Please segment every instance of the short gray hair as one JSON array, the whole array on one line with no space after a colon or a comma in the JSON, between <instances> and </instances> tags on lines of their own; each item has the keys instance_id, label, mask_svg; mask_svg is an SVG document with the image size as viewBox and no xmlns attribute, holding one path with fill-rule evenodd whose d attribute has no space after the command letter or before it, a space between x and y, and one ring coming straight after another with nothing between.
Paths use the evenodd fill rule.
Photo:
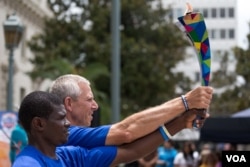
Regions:
<instances>
[{"instance_id":1,"label":"short gray hair","mask_svg":"<svg viewBox=\"0 0 250 167\"><path fill-rule=\"evenodd\" d=\"M67 74L59 77L54 81L53 82L50 88L49 92L55 94L56 94L63 102L66 97L70 97L75 100L76 100L81 93L82 93L80 89L78 84L83 82L89 85L90 85L90 81L85 78L79 75L71 74Z\"/></svg>"}]
</instances>

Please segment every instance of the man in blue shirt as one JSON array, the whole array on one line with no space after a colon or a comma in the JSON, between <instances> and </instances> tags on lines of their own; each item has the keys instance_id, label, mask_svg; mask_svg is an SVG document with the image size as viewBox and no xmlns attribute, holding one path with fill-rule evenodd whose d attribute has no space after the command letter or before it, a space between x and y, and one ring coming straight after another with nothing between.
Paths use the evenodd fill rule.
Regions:
<instances>
[{"instance_id":1,"label":"man in blue shirt","mask_svg":"<svg viewBox=\"0 0 250 167\"><path fill-rule=\"evenodd\" d=\"M50 89L50 92L57 95L62 100L67 112L66 116L71 123L69 140L66 145L72 145L90 148L98 146L111 145L120 145L125 143L129 143L156 130L160 126L185 112L185 110L182 99L180 97L176 98L154 108L149 108L134 114L115 124L103 126L95 128L85 128L90 126L93 117L93 113L98 109L98 105L94 98L94 96L90 86L90 82L82 76L70 74L62 75L54 81ZM211 100L213 91L211 87L199 87L185 94L189 107L189 109L196 108L208 108Z\"/></svg>"},{"instance_id":2,"label":"man in blue shirt","mask_svg":"<svg viewBox=\"0 0 250 167\"><path fill-rule=\"evenodd\" d=\"M28 135L29 144L17 157L12 167L82 167L80 166L89 167L103 167L116 166L123 162L128 162L139 158L146 155L158 147L163 141L163 136L167 140L166 136L170 134L172 135L185 128L191 128L194 120L197 114L205 118L209 115L205 113L197 112L195 110L186 112L180 116L172 120L165 125L169 132L163 133L161 131L157 130L142 138L131 143L120 146L112 146L96 147L91 149L87 149L82 147L66 146L57 147L58 145L62 145L67 141L69 134L68 128L70 127L70 123L66 117L66 112L61 100L55 95L47 92L37 91L31 93L25 97L21 104L19 111L19 119L21 124L24 128ZM198 125L202 125L203 121L197 121Z\"/></svg>"}]
</instances>

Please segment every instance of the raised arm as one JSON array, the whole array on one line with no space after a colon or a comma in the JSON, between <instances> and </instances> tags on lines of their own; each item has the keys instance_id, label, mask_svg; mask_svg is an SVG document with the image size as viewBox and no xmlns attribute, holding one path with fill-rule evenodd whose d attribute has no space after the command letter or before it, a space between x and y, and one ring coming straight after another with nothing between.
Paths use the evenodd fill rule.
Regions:
<instances>
[{"instance_id":1,"label":"raised arm","mask_svg":"<svg viewBox=\"0 0 250 167\"><path fill-rule=\"evenodd\" d=\"M118 145L131 142L154 131L161 125L173 119L184 112L185 108L181 96L165 103L155 107L149 108L140 112L136 113L113 125L111 127L108 133L105 143L107 145ZM189 109L198 108L203 108L207 109L210 103L212 97L213 89L210 87L202 87L202 86L190 91L185 95L188 105Z\"/></svg>"},{"instance_id":2,"label":"raised arm","mask_svg":"<svg viewBox=\"0 0 250 167\"><path fill-rule=\"evenodd\" d=\"M150 134L131 143L123 145L118 147L118 149L116 157L112 163L111 166L115 166L121 163L133 161L142 157L146 155L156 149L159 145L163 143L164 140L159 130L156 130ZM196 118L196 114L198 114L205 119L201 120L197 120L198 124L201 128L205 120L209 116L207 113L203 112L199 112L196 110L191 110L193 111L189 111L174 119L165 125L171 135L173 135L185 128L192 128L192 124L194 119Z\"/></svg>"}]
</instances>

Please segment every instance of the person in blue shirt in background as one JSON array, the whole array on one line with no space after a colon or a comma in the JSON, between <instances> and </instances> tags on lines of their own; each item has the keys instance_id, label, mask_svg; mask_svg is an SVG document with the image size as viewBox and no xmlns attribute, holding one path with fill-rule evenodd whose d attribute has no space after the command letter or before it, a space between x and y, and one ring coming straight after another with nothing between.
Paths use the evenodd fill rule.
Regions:
<instances>
[{"instance_id":1,"label":"person in blue shirt in background","mask_svg":"<svg viewBox=\"0 0 250 167\"><path fill-rule=\"evenodd\" d=\"M185 110L182 99L179 97L166 102L165 103L154 108L149 108L131 115L121 121L111 125L106 125L94 128L89 128L90 125L93 118L93 113L98 109L98 105L94 98L94 95L91 89L90 82L85 78L81 76L73 74L67 74L59 77L53 82L50 88L50 92L57 95L62 101L67 112L66 117L71 122L69 140L65 145L69 145L80 146L88 148L92 148L97 146L114 145L120 145L125 143L129 143L156 130L160 126L185 112ZM190 109L195 108L208 108L211 100L213 91L211 87L199 87L193 90L192 90L185 94L188 104Z\"/></svg>"},{"instance_id":2,"label":"person in blue shirt in background","mask_svg":"<svg viewBox=\"0 0 250 167\"><path fill-rule=\"evenodd\" d=\"M11 163L11 165L14 161L16 157L22 149L26 146L27 146L28 142L28 138L26 133L22 126L20 125L19 120L17 124L18 125L16 125L11 134L10 141L10 150L9 155Z\"/></svg>"},{"instance_id":3,"label":"person in blue shirt in background","mask_svg":"<svg viewBox=\"0 0 250 167\"><path fill-rule=\"evenodd\" d=\"M163 146L160 146L158 149L158 159L156 167L174 167L174 164L173 164L175 156L177 155L178 151L174 146L174 142L171 140L169 140L164 142Z\"/></svg>"},{"instance_id":4,"label":"person in blue shirt in background","mask_svg":"<svg viewBox=\"0 0 250 167\"><path fill-rule=\"evenodd\" d=\"M26 96L23 100L20 107L18 116L21 124L24 128L28 135L29 145L23 149L14 162L13 167L82 167L80 166L89 167L109 167L116 166L121 163L135 160L151 152L159 146L164 140L168 140L168 136L176 133L185 128L192 128L193 122L197 114L205 119L208 117L208 114L203 112L197 112L197 110L190 110L182 114L165 124L165 132L157 130L131 143L118 146L106 146L89 149L77 146L64 146L56 147L67 142L70 131L67 130L70 126L70 123L66 117L66 112L62 102L57 96L51 93L39 91L35 91ZM199 127L203 126L204 120L196 120ZM160 106L152 107L156 109Z\"/></svg>"}]
</instances>

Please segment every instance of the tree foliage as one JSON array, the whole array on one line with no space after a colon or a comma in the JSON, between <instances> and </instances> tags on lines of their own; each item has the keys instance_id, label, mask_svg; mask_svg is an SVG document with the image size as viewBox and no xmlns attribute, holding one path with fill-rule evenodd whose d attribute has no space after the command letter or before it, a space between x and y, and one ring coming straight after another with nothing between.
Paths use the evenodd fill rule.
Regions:
<instances>
[{"instance_id":1,"label":"tree foliage","mask_svg":"<svg viewBox=\"0 0 250 167\"><path fill-rule=\"evenodd\" d=\"M84 76L90 80L102 112L102 122L108 123L110 98L111 48L111 5L110 1L100 0L47 0L51 9L55 13L55 18L49 19L45 22L45 26L44 33L36 36L29 42L29 46L36 56L31 62L36 66L31 73L32 79L45 78L49 78L54 79L60 75L68 73L75 73ZM159 3L152 8L151 1L139 0L134 1L130 0L121 0L121 7L121 66L121 108L123 116L133 113L146 107L158 104L176 96L175 91L177 86L182 88L185 92L189 87L189 80L183 77L181 73L175 74L171 71L175 66L177 62L183 59L184 51L187 42L183 39L183 35L174 24L172 20L168 18L169 10L162 8L161 1L156 1ZM81 11L77 13L73 12L72 7Z\"/></svg>"},{"instance_id":2,"label":"tree foliage","mask_svg":"<svg viewBox=\"0 0 250 167\"><path fill-rule=\"evenodd\" d=\"M229 85L229 86L236 82L237 76L239 76L243 77L245 83L243 84L236 84L231 88L227 90L223 93L220 95L215 95L211 106L211 111L213 111L212 115L217 116L226 116L247 108L249 108L250 104L250 45L247 49L239 48L241 47L236 47L233 49L235 57L237 61L236 67L236 71L233 73L227 73L227 66L230 62L228 61L227 54L223 56L221 63L221 68L214 74L213 81L210 83L213 83L215 87L225 87ZM248 43L250 44L250 35L249 33L247 37L248 39Z\"/></svg>"}]
</instances>

